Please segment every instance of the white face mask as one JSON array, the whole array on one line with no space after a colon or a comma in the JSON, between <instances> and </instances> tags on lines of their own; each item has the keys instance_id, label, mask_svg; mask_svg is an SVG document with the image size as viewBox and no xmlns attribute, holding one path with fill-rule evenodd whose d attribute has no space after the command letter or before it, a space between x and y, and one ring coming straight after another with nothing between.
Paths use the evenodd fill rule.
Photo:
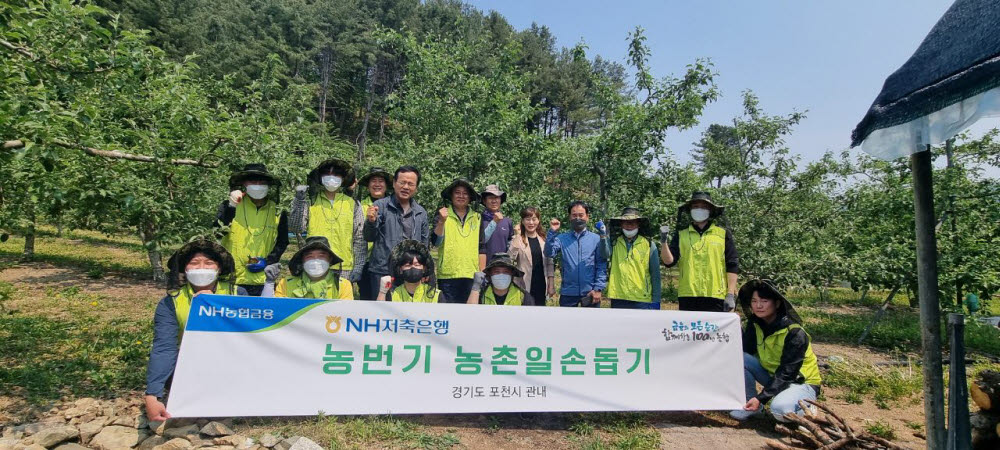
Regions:
<instances>
[{"instance_id":1,"label":"white face mask","mask_svg":"<svg viewBox=\"0 0 1000 450\"><path fill-rule=\"evenodd\" d=\"M703 222L709 219L710 213L709 209L699 208L694 208L690 210L692 220L696 222Z\"/></svg>"},{"instance_id":2,"label":"white face mask","mask_svg":"<svg viewBox=\"0 0 1000 450\"><path fill-rule=\"evenodd\" d=\"M304 270L310 277L317 278L326 274L331 264L326 259L312 259L304 262L303 267Z\"/></svg>"},{"instance_id":3,"label":"white face mask","mask_svg":"<svg viewBox=\"0 0 1000 450\"><path fill-rule=\"evenodd\" d=\"M266 197L269 191L269 185L257 185L255 184L246 186L246 193L253 199L262 199Z\"/></svg>"},{"instance_id":4,"label":"white face mask","mask_svg":"<svg viewBox=\"0 0 1000 450\"><path fill-rule=\"evenodd\" d=\"M333 175L325 175L321 177L321 182L328 191L335 191L341 187L343 179L341 177Z\"/></svg>"},{"instance_id":5,"label":"white face mask","mask_svg":"<svg viewBox=\"0 0 1000 450\"><path fill-rule=\"evenodd\" d=\"M626 229L622 229L623 234L628 238L634 238L638 233L638 228L634 229L630 229L632 230Z\"/></svg>"},{"instance_id":6,"label":"white face mask","mask_svg":"<svg viewBox=\"0 0 1000 450\"><path fill-rule=\"evenodd\" d=\"M195 287L205 287L210 285L217 280L218 272L216 269L190 269L185 271L185 276L188 283Z\"/></svg>"},{"instance_id":7,"label":"white face mask","mask_svg":"<svg viewBox=\"0 0 1000 450\"><path fill-rule=\"evenodd\" d=\"M498 289L503 290L509 288L512 281L512 274L496 274L491 277L491 281L493 286Z\"/></svg>"}]
</instances>

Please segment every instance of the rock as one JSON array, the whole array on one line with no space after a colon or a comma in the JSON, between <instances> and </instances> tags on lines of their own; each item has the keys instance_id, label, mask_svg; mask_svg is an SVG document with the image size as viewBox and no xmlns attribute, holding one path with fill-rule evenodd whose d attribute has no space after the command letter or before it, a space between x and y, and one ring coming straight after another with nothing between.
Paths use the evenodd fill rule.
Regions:
<instances>
[{"instance_id":1,"label":"rock","mask_svg":"<svg viewBox=\"0 0 1000 450\"><path fill-rule=\"evenodd\" d=\"M280 438L272 434L266 434L261 437L260 441L260 445L266 448L273 448L281 442Z\"/></svg>"},{"instance_id":2,"label":"rock","mask_svg":"<svg viewBox=\"0 0 1000 450\"><path fill-rule=\"evenodd\" d=\"M127 416L118 416L113 419L110 425L123 426L132 427L136 427L136 421L135 417Z\"/></svg>"},{"instance_id":3,"label":"rock","mask_svg":"<svg viewBox=\"0 0 1000 450\"><path fill-rule=\"evenodd\" d=\"M284 440L274 447L275 449L284 450L323 450L323 448L310 439L300 436L296 436Z\"/></svg>"},{"instance_id":4,"label":"rock","mask_svg":"<svg viewBox=\"0 0 1000 450\"><path fill-rule=\"evenodd\" d=\"M88 450L88 448L83 446L76 443L66 443L54 448L57 450Z\"/></svg>"},{"instance_id":5,"label":"rock","mask_svg":"<svg viewBox=\"0 0 1000 450\"><path fill-rule=\"evenodd\" d=\"M139 429L147 428L149 425L149 421L147 417L144 413L141 412L136 414L135 419L135 427Z\"/></svg>"},{"instance_id":6,"label":"rock","mask_svg":"<svg viewBox=\"0 0 1000 450\"><path fill-rule=\"evenodd\" d=\"M23 450L46 450L46 447L42 446L38 444L33 444L23 448L25 449Z\"/></svg>"},{"instance_id":7,"label":"rock","mask_svg":"<svg viewBox=\"0 0 1000 450\"><path fill-rule=\"evenodd\" d=\"M0 450L12 450L16 447L21 447L20 438L6 437L1 439L0 440Z\"/></svg>"},{"instance_id":8,"label":"rock","mask_svg":"<svg viewBox=\"0 0 1000 450\"><path fill-rule=\"evenodd\" d=\"M200 431L201 434L206 435L211 437L215 437L228 436L234 434L232 430L227 426L219 422L213 421L205 425Z\"/></svg>"},{"instance_id":9,"label":"rock","mask_svg":"<svg viewBox=\"0 0 1000 450\"><path fill-rule=\"evenodd\" d=\"M82 410L86 410L95 409L99 406L99 402L93 398L83 398L76 400L73 404L75 408L78 408Z\"/></svg>"},{"instance_id":10,"label":"rock","mask_svg":"<svg viewBox=\"0 0 1000 450\"><path fill-rule=\"evenodd\" d=\"M164 430L162 435L168 439L179 438L185 438L188 436L197 436L199 432L199 428L196 423L189 425L177 428L171 428Z\"/></svg>"},{"instance_id":11,"label":"rock","mask_svg":"<svg viewBox=\"0 0 1000 450\"><path fill-rule=\"evenodd\" d=\"M41 430L34 435L34 443L47 448L53 447L58 444L65 441L77 438L81 434L75 427L67 425L57 425Z\"/></svg>"},{"instance_id":12,"label":"rock","mask_svg":"<svg viewBox=\"0 0 1000 450\"><path fill-rule=\"evenodd\" d=\"M236 450L236 447L225 445L221 445L223 446L218 446L212 447L212 449L217 450Z\"/></svg>"},{"instance_id":13,"label":"rock","mask_svg":"<svg viewBox=\"0 0 1000 450\"><path fill-rule=\"evenodd\" d=\"M21 431L25 436L29 436L38 432L47 427L52 425L51 423L35 422L37 423L32 423L16 426L12 429L16 432Z\"/></svg>"},{"instance_id":14,"label":"rock","mask_svg":"<svg viewBox=\"0 0 1000 450\"><path fill-rule=\"evenodd\" d=\"M231 446L241 450L246 450L254 446L254 440L245 436L237 435L231 435L217 438L213 440L213 444L217 446Z\"/></svg>"},{"instance_id":15,"label":"rock","mask_svg":"<svg viewBox=\"0 0 1000 450\"><path fill-rule=\"evenodd\" d=\"M158 446L152 447L152 450L187 450L192 448L191 444L188 440L181 438L174 438Z\"/></svg>"},{"instance_id":16,"label":"rock","mask_svg":"<svg viewBox=\"0 0 1000 450\"><path fill-rule=\"evenodd\" d=\"M142 441L137 448L139 450L150 450L155 447L165 443L169 440L159 435L154 435Z\"/></svg>"},{"instance_id":17,"label":"rock","mask_svg":"<svg viewBox=\"0 0 1000 450\"><path fill-rule=\"evenodd\" d=\"M99 450L116 450L124 448L130 448L137 445L147 436L135 428L119 426L109 426L102 429L89 443L90 446Z\"/></svg>"},{"instance_id":18,"label":"rock","mask_svg":"<svg viewBox=\"0 0 1000 450\"><path fill-rule=\"evenodd\" d=\"M86 423L79 425L80 439L83 444L87 444L91 439L103 429L106 423L104 418L98 418Z\"/></svg>"}]
</instances>

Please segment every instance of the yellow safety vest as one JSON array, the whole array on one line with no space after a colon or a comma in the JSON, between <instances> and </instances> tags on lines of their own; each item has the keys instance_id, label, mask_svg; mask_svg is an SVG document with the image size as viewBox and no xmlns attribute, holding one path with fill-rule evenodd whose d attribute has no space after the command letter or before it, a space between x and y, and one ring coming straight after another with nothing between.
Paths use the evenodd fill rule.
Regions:
<instances>
[{"instance_id":1,"label":"yellow safety vest","mask_svg":"<svg viewBox=\"0 0 1000 450\"><path fill-rule=\"evenodd\" d=\"M726 230L711 224L703 234L699 234L692 226L679 232L679 264L678 297L706 297L724 299L727 291L727 285L725 259L725 248Z\"/></svg>"},{"instance_id":2,"label":"yellow safety vest","mask_svg":"<svg viewBox=\"0 0 1000 450\"><path fill-rule=\"evenodd\" d=\"M801 325L795 323L770 335L765 338L761 327L757 323L753 323L757 342L757 350L761 365L769 374L773 375L780 365L784 346L784 342L790 329L797 328L802 329ZM811 346L811 340L807 334L809 342L800 372L808 385L820 385L822 381L816 358Z\"/></svg>"},{"instance_id":3,"label":"yellow safety vest","mask_svg":"<svg viewBox=\"0 0 1000 450\"><path fill-rule=\"evenodd\" d=\"M509 289L503 306L523 306L524 293L517 286L512 283ZM483 295L482 303L486 305L497 305L496 297L492 286L487 286L485 293Z\"/></svg>"},{"instance_id":4,"label":"yellow safety vest","mask_svg":"<svg viewBox=\"0 0 1000 450\"><path fill-rule=\"evenodd\" d=\"M266 282L264 272L250 273L246 267L250 257L265 257L270 254L276 243L280 216L280 212L273 201L269 200L259 209L247 196L237 205L234 219L230 222L229 231L223 239L222 244L233 257L235 265L236 284L253 285L262 285Z\"/></svg>"},{"instance_id":5,"label":"yellow safety vest","mask_svg":"<svg viewBox=\"0 0 1000 450\"><path fill-rule=\"evenodd\" d=\"M469 209L463 226L453 208L449 207L449 214L444 226L444 243L439 249L439 260L438 279L472 278L479 269L479 244L481 220L480 214Z\"/></svg>"},{"instance_id":6,"label":"yellow safety vest","mask_svg":"<svg viewBox=\"0 0 1000 450\"><path fill-rule=\"evenodd\" d=\"M369 209L373 204L374 202L369 195L361 203L362 208L363 208L362 212L364 217L367 218ZM368 250L368 254L370 258L374 242L367 242Z\"/></svg>"},{"instance_id":7,"label":"yellow safety vest","mask_svg":"<svg viewBox=\"0 0 1000 450\"><path fill-rule=\"evenodd\" d=\"M398 286L391 291L392 302L407 302L430 303L438 303L439 299L440 290L434 288L425 283L420 283L411 296L403 285Z\"/></svg>"},{"instance_id":8,"label":"yellow safety vest","mask_svg":"<svg viewBox=\"0 0 1000 450\"><path fill-rule=\"evenodd\" d=\"M340 276L331 269L323 280L313 281L304 273L296 277L290 277L280 280L275 289L275 297L299 298L328 299L353 300L353 287L350 281Z\"/></svg>"},{"instance_id":9,"label":"yellow safety vest","mask_svg":"<svg viewBox=\"0 0 1000 450\"><path fill-rule=\"evenodd\" d=\"M322 192L316 196L309 209L307 236L321 236L326 237L334 253L343 260L339 270L350 271L354 268L352 247L353 243L354 220L356 201L352 198L342 193L338 193L332 202Z\"/></svg>"},{"instance_id":10,"label":"yellow safety vest","mask_svg":"<svg viewBox=\"0 0 1000 450\"><path fill-rule=\"evenodd\" d=\"M173 297L175 312L179 328L178 339L182 337L190 311L192 300L194 296L190 284L185 284ZM222 281L218 281L214 292L223 295L236 295L237 293L233 285Z\"/></svg>"},{"instance_id":11,"label":"yellow safety vest","mask_svg":"<svg viewBox=\"0 0 1000 450\"><path fill-rule=\"evenodd\" d=\"M642 302L652 302L652 288L651 277L649 268L651 247L650 241L643 237L637 237L634 241L630 250L627 247L626 239L622 237L616 240L612 253L610 278L607 287L607 297L614 299Z\"/></svg>"}]
</instances>

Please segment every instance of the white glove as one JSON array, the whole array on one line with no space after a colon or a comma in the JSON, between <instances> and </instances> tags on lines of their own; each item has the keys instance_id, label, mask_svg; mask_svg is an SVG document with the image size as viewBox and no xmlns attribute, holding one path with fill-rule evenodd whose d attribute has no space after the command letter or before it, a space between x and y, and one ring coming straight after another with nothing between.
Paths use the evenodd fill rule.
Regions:
<instances>
[{"instance_id":1,"label":"white glove","mask_svg":"<svg viewBox=\"0 0 1000 450\"><path fill-rule=\"evenodd\" d=\"M308 189L308 185L298 185L295 189L295 196L298 198L305 198L307 194Z\"/></svg>"},{"instance_id":2,"label":"white glove","mask_svg":"<svg viewBox=\"0 0 1000 450\"><path fill-rule=\"evenodd\" d=\"M244 194L241 190L232 190L229 195L229 205L235 208L240 202Z\"/></svg>"},{"instance_id":3,"label":"white glove","mask_svg":"<svg viewBox=\"0 0 1000 450\"><path fill-rule=\"evenodd\" d=\"M735 310L736 300L736 296L731 293L726 295L724 303L725 305L725 312L730 312Z\"/></svg>"},{"instance_id":4,"label":"white glove","mask_svg":"<svg viewBox=\"0 0 1000 450\"><path fill-rule=\"evenodd\" d=\"M380 285L379 290L380 294L386 294L392 286L392 277L388 275L380 277L379 287Z\"/></svg>"},{"instance_id":5,"label":"white glove","mask_svg":"<svg viewBox=\"0 0 1000 450\"><path fill-rule=\"evenodd\" d=\"M483 272L475 272L473 280L472 290L477 292L481 292L485 288L486 282L486 274Z\"/></svg>"},{"instance_id":6,"label":"white glove","mask_svg":"<svg viewBox=\"0 0 1000 450\"><path fill-rule=\"evenodd\" d=\"M263 271L265 275L266 282L273 282L279 277L282 267L280 263L274 263L266 266Z\"/></svg>"},{"instance_id":7,"label":"white glove","mask_svg":"<svg viewBox=\"0 0 1000 450\"><path fill-rule=\"evenodd\" d=\"M669 225L663 225L661 226L660 227L660 241L663 245L664 244L668 242L670 238L670 230L671 232Z\"/></svg>"}]
</instances>

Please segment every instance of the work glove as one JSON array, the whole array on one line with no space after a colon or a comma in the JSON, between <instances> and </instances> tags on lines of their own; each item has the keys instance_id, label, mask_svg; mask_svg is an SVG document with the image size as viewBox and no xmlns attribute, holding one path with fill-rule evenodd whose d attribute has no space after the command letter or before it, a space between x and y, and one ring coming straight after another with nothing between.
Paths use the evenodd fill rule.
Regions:
<instances>
[{"instance_id":1,"label":"work glove","mask_svg":"<svg viewBox=\"0 0 1000 450\"><path fill-rule=\"evenodd\" d=\"M229 206L230 206L235 208L240 202L244 194L241 190L232 190L229 195Z\"/></svg>"},{"instance_id":2,"label":"work glove","mask_svg":"<svg viewBox=\"0 0 1000 450\"><path fill-rule=\"evenodd\" d=\"M304 199L306 197L308 189L308 186L304 185L298 185L295 189L295 197L300 199Z\"/></svg>"},{"instance_id":3,"label":"work glove","mask_svg":"<svg viewBox=\"0 0 1000 450\"><path fill-rule=\"evenodd\" d=\"M262 271L266 268L268 264L267 265L266 257L261 256L256 258L256 262L245 265L248 271L254 273L258 273Z\"/></svg>"},{"instance_id":4,"label":"work glove","mask_svg":"<svg viewBox=\"0 0 1000 450\"><path fill-rule=\"evenodd\" d=\"M735 310L736 298L735 294L730 293L726 295L724 303L724 308L725 312L730 312Z\"/></svg>"},{"instance_id":5,"label":"work glove","mask_svg":"<svg viewBox=\"0 0 1000 450\"><path fill-rule=\"evenodd\" d=\"M588 293L587 295L582 298L581 297L580 305L583 307L589 307L594 303L594 299L591 293Z\"/></svg>"},{"instance_id":6,"label":"work glove","mask_svg":"<svg viewBox=\"0 0 1000 450\"><path fill-rule=\"evenodd\" d=\"M472 289L474 291L481 292L485 288L486 282L486 274L483 272L476 272L474 275Z\"/></svg>"},{"instance_id":7,"label":"work glove","mask_svg":"<svg viewBox=\"0 0 1000 450\"><path fill-rule=\"evenodd\" d=\"M606 226L602 220L600 220L595 224L595 228L602 237L606 237L607 235L607 230Z\"/></svg>"},{"instance_id":8,"label":"work glove","mask_svg":"<svg viewBox=\"0 0 1000 450\"><path fill-rule=\"evenodd\" d=\"M670 234L671 230L669 225L664 224L660 226L660 244L666 244L670 239Z\"/></svg>"},{"instance_id":9,"label":"work glove","mask_svg":"<svg viewBox=\"0 0 1000 450\"><path fill-rule=\"evenodd\" d=\"M380 294L386 294L392 286L392 277L388 275L380 277L379 286L379 290Z\"/></svg>"},{"instance_id":10,"label":"work glove","mask_svg":"<svg viewBox=\"0 0 1000 450\"><path fill-rule=\"evenodd\" d=\"M266 266L263 270L265 274L265 283L273 283L280 275L282 267L280 263L274 263Z\"/></svg>"}]
</instances>

